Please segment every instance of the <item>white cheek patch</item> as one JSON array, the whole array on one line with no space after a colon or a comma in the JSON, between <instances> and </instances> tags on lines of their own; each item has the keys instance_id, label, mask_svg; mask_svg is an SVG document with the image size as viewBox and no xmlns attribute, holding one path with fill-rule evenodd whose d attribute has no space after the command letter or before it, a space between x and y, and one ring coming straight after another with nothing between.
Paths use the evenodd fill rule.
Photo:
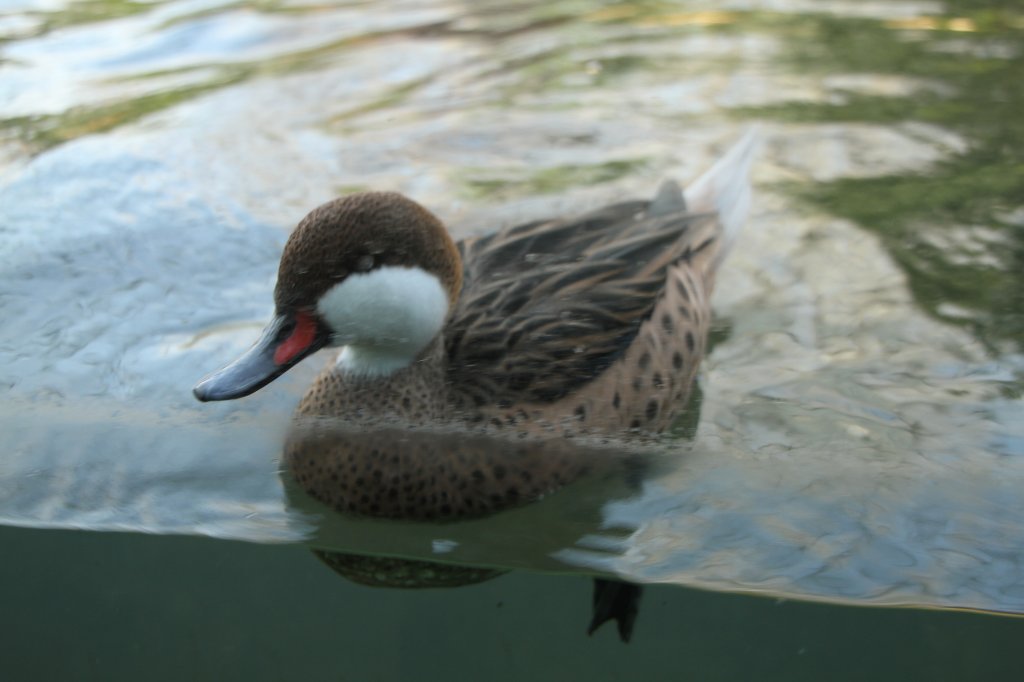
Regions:
<instances>
[{"instance_id":1,"label":"white cheek patch","mask_svg":"<svg viewBox=\"0 0 1024 682\"><path fill-rule=\"evenodd\" d=\"M449 303L447 292L437 277L419 268L386 266L364 274L354 274L333 287L320 298L317 305L318 314L334 332L334 345L347 346L339 358L339 365L346 370L370 374L388 374L409 364L440 332L447 316Z\"/></svg>"}]
</instances>

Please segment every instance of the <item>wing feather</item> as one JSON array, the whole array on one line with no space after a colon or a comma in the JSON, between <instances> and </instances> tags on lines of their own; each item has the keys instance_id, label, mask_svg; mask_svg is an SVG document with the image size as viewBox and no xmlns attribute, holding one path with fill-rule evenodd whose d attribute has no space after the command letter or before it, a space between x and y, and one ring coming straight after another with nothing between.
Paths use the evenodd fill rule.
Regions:
<instances>
[{"instance_id":1,"label":"wing feather","mask_svg":"<svg viewBox=\"0 0 1024 682\"><path fill-rule=\"evenodd\" d=\"M650 202L636 201L612 205L574 219L534 222L459 243L464 265L463 293L445 332L451 384L476 404L548 403L559 400L598 376L626 351L659 298L670 265L706 247L719 233L713 215L688 213L681 198L675 210L666 210L664 200L652 211Z\"/></svg>"}]
</instances>

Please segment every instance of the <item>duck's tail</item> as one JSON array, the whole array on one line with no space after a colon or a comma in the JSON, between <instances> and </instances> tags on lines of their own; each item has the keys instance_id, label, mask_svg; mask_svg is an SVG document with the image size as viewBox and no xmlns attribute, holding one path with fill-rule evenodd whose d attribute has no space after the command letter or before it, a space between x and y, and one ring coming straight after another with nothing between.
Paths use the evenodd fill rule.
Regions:
<instances>
[{"instance_id":1,"label":"duck's tail","mask_svg":"<svg viewBox=\"0 0 1024 682\"><path fill-rule=\"evenodd\" d=\"M684 196L689 210L696 212L713 212L719 215L723 231L723 244L716 257L719 263L729 251L740 233L748 215L752 198L752 186L750 180L750 170L761 140L759 126L752 126L732 148L707 171L685 189Z\"/></svg>"}]
</instances>

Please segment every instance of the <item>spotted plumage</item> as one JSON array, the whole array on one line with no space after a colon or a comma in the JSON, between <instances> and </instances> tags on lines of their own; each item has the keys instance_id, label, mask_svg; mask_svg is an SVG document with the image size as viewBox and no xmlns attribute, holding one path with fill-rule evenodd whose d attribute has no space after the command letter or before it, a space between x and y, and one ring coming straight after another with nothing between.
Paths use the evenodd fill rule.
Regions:
<instances>
[{"instance_id":1,"label":"spotted plumage","mask_svg":"<svg viewBox=\"0 0 1024 682\"><path fill-rule=\"evenodd\" d=\"M665 183L652 201L625 201L576 217L533 222L455 243L433 213L396 193L360 193L329 202L304 217L284 247L275 294L276 316L260 341L238 361L201 382L194 391L201 400L233 399L255 391L322 346L342 347L301 400L285 449L285 465L303 491L342 513L395 519L454 520L486 515L542 497L578 478L590 467L576 440L589 437L631 438L664 430L684 407L706 346L715 273L745 217L754 137L750 135L684 193L672 182ZM335 558L330 565L350 568L364 580L388 572L368 570L366 562Z\"/></svg>"}]
</instances>

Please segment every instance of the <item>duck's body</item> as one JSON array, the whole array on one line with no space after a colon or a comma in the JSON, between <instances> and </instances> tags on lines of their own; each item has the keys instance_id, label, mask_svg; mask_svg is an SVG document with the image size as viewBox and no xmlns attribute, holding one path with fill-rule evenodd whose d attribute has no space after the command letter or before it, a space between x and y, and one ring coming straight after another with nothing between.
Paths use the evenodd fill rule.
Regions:
<instances>
[{"instance_id":1,"label":"duck's body","mask_svg":"<svg viewBox=\"0 0 1024 682\"><path fill-rule=\"evenodd\" d=\"M687 212L681 190L667 182L661 193L662 203L639 201L619 204L573 219L525 225L459 244L464 265L462 291L441 332L410 362L390 372L379 372L368 362L365 370L346 366L349 348L315 382L299 406L299 414L341 417L351 420L397 417L414 423L460 421L529 431L620 434L634 428L659 432L669 423L691 383L701 355L710 317L709 300L716 257L722 246L722 230L715 214ZM398 194L364 194L337 200L340 205L355 201L408 202Z\"/></svg>"},{"instance_id":2,"label":"duck's body","mask_svg":"<svg viewBox=\"0 0 1024 682\"><path fill-rule=\"evenodd\" d=\"M653 200L618 203L575 218L533 222L455 244L440 221L417 203L395 193L363 193L328 202L306 216L289 238L282 256L275 296L277 315L258 343L234 364L204 379L194 390L200 401L241 397L259 389L318 348L330 345L341 349L307 392L296 411L298 419L328 417L348 426L335 447L299 428L287 447L287 462L298 482L316 497L343 511L386 517L453 518L478 515L562 486L582 468L559 464L557 456L518 456L520 472L501 468L503 485L494 486L494 471L476 461L495 449L485 445L452 449L449 437L425 435L396 453L371 435L382 425L461 427L535 441L587 434L622 437L664 430L684 407L706 344L715 272L745 218L749 201L748 170L757 138L752 132L684 193L671 181L664 184ZM439 469L456 490L431 492L405 474L418 471L440 489ZM453 499L465 479L464 500ZM426 467L433 447L437 465ZM482 498L465 489L486 491Z\"/></svg>"},{"instance_id":3,"label":"duck's body","mask_svg":"<svg viewBox=\"0 0 1024 682\"><path fill-rule=\"evenodd\" d=\"M415 202L393 193L363 193L332 201L314 210L296 228L285 247L275 291L276 317L257 344L235 363L203 380L194 390L200 401L242 397L258 389L319 348L330 345L341 349L302 398L286 451L286 464L303 490L340 511L389 518L455 520L490 513L542 496L574 479L589 466L572 441L583 435L629 437L665 430L685 404L705 348L715 272L745 218L749 197L748 172L756 137L750 133L684 194L673 182L665 183L653 200L619 203L576 218L534 222L455 244L439 220Z\"/></svg>"},{"instance_id":4,"label":"duck's body","mask_svg":"<svg viewBox=\"0 0 1024 682\"><path fill-rule=\"evenodd\" d=\"M622 437L662 431L684 406L702 355L710 319L709 300L715 263L724 243L716 214L687 212L681 190L667 182L657 201L620 203L577 218L520 226L459 245L464 262L462 293L443 328L412 362L388 373L345 367L347 349L320 374L297 407L298 418L335 418L348 428L332 430L330 443L302 428L294 429L285 459L298 483L316 498L344 512L392 518L438 519L474 517L539 497L576 478L588 466L575 450L561 447L561 439L585 434ZM460 438L421 431L416 438L398 439L390 424L454 427ZM397 195L368 195L388 203L409 201ZM503 445L523 451L517 457L498 454ZM338 201L366 201L367 194Z\"/></svg>"}]
</instances>

